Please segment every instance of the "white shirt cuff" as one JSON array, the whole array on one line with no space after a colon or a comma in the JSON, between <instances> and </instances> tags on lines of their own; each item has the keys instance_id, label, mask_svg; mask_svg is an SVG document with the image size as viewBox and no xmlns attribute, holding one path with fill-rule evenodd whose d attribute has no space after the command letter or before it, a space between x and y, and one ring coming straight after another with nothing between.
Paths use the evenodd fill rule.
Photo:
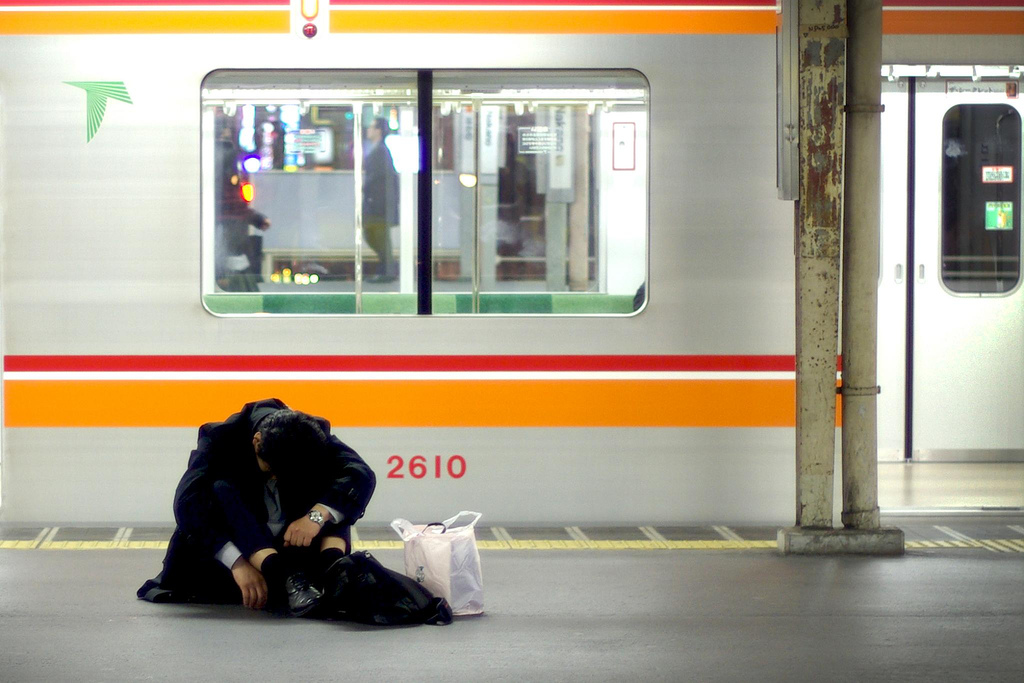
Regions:
<instances>
[{"instance_id":1,"label":"white shirt cuff","mask_svg":"<svg viewBox=\"0 0 1024 683\"><path fill-rule=\"evenodd\" d=\"M242 554L239 550L233 543L229 541L215 554L215 558L229 569L231 569L234 563Z\"/></svg>"},{"instance_id":2,"label":"white shirt cuff","mask_svg":"<svg viewBox=\"0 0 1024 683\"><path fill-rule=\"evenodd\" d=\"M341 521L342 517L340 512L330 507L320 503L320 505L326 509L333 519L333 523L337 523Z\"/></svg>"}]
</instances>

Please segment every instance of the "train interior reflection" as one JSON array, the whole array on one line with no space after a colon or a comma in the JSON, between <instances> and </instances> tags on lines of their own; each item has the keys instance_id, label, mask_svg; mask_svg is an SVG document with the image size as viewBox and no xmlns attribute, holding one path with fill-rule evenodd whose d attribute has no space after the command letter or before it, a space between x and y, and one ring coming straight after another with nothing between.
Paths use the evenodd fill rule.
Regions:
<instances>
[{"instance_id":1,"label":"train interior reflection","mask_svg":"<svg viewBox=\"0 0 1024 683\"><path fill-rule=\"evenodd\" d=\"M552 74L437 72L431 96L432 286L436 313L538 312L633 313L644 302L647 260L647 83L635 72ZM204 199L204 295L208 306L222 294L279 294L344 293L355 297L346 312L415 313L419 155L418 106L415 74L373 75L357 87L336 87L330 72L241 75L233 72L214 72L203 89ZM551 300L554 293L603 295L596 297ZM298 312L340 312L308 306Z\"/></svg>"}]
</instances>

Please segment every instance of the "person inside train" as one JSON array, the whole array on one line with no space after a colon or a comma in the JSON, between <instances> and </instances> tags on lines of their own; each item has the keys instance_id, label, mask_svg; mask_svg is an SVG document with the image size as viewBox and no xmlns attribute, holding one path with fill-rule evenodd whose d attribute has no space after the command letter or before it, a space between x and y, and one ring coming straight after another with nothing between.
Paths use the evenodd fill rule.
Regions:
<instances>
[{"instance_id":1,"label":"person inside train","mask_svg":"<svg viewBox=\"0 0 1024 683\"><path fill-rule=\"evenodd\" d=\"M341 561L350 551L350 527L362 516L376 485L374 473L355 451L331 434L327 420L289 409L278 398L251 402L222 422L204 424L199 431L198 442L174 495L173 509L177 525L170 540L161 574L143 584L136 596L151 602L240 603L255 610L265 608L303 617L337 593Z\"/></svg>"},{"instance_id":2,"label":"person inside train","mask_svg":"<svg viewBox=\"0 0 1024 683\"><path fill-rule=\"evenodd\" d=\"M242 186L248 179L245 171L238 166L238 149L235 143L232 127L226 122L222 126L215 148L215 161L219 191L216 197L216 219L215 276L219 287L225 291L237 291L256 292L262 279L260 273L263 250L263 234L270 226L270 220L264 215L254 210L242 195Z\"/></svg>"},{"instance_id":3,"label":"person inside train","mask_svg":"<svg viewBox=\"0 0 1024 683\"><path fill-rule=\"evenodd\" d=\"M399 196L398 175L395 169L392 156L385 142L389 129L387 121L381 117L376 117L366 132L363 151L362 219L365 240L377 255L379 262L378 273L369 281L388 283L397 280L398 267L394 260L390 229L399 222Z\"/></svg>"}]
</instances>

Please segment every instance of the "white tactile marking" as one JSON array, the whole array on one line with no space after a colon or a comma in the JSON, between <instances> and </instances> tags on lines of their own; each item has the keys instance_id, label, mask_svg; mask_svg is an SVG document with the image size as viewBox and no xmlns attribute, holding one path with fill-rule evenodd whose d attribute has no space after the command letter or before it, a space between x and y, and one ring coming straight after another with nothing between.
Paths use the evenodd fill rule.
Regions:
<instances>
[{"instance_id":1,"label":"white tactile marking","mask_svg":"<svg viewBox=\"0 0 1024 683\"><path fill-rule=\"evenodd\" d=\"M653 541L661 543L667 543L668 539L665 537L652 526L646 526L637 528L648 538Z\"/></svg>"},{"instance_id":2,"label":"white tactile marking","mask_svg":"<svg viewBox=\"0 0 1024 683\"><path fill-rule=\"evenodd\" d=\"M737 534L737 533L726 526L712 526L713 529L726 540L741 542L745 540Z\"/></svg>"},{"instance_id":3,"label":"white tactile marking","mask_svg":"<svg viewBox=\"0 0 1024 683\"><path fill-rule=\"evenodd\" d=\"M54 538L59 531L60 527L52 527L49 532L39 545L44 546L52 542Z\"/></svg>"},{"instance_id":4,"label":"white tactile marking","mask_svg":"<svg viewBox=\"0 0 1024 683\"><path fill-rule=\"evenodd\" d=\"M493 535L495 536L496 540L508 543L511 543L513 540L511 536L504 527L491 527Z\"/></svg>"},{"instance_id":5,"label":"white tactile marking","mask_svg":"<svg viewBox=\"0 0 1024 683\"><path fill-rule=\"evenodd\" d=\"M44 538L50 533L50 528L45 526L39 533L32 543L32 548L36 548L42 543Z\"/></svg>"}]
</instances>

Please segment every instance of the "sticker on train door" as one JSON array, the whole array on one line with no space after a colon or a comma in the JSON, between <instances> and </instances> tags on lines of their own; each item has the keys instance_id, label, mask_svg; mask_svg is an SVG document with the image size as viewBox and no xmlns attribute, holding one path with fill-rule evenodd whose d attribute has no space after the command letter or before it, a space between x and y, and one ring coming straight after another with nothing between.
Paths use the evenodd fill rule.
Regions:
<instances>
[{"instance_id":1,"label":"sticker on train door","mask_svg":"<svg viewBox=\"0 0 1024 683\"><path fill-rule=\"evenodd\" d=\"M612 165L612 170L619 171L632 171L636 169L636 124L632 122L618 122L612 124L612 140L613 144Z\"/></svg>"},{"instance_id":2,"label":"sticker on train door","mask_svg":"<svg viewBox=\"0 0 1024 683\"><path fill-rule=\"evenodd\" d=\"M1013 166L982 166L982 181L984 184L999 183L1013 183Z\"/></svg>"},{"instance_id":3,"label":"sticker on train door","mask_svg":"<svg viewBox=\"0 0 1024 683\"><path fill-rule=\"evenodd\" d=\"M1013 222L1013 202L985 202L985 230L1011 230Z\"/></svg>"}]
</instances>

